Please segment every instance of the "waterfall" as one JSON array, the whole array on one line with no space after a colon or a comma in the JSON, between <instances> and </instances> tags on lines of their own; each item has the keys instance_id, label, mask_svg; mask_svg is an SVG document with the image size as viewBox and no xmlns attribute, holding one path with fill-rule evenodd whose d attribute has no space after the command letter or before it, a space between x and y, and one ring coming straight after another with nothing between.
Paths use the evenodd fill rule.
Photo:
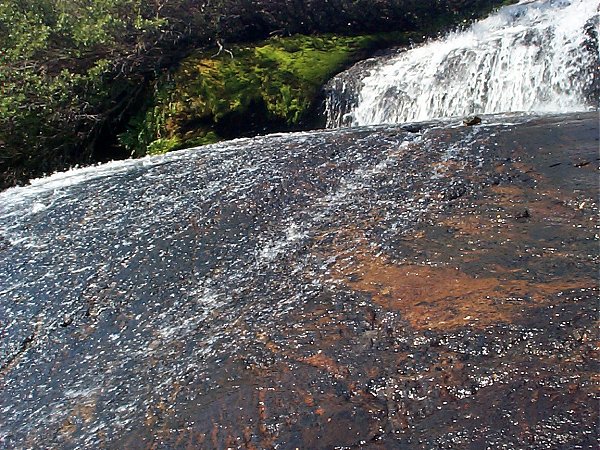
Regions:
<instances>
[{"instance_id":1,"label":"waterfall","mask_svg":"<svg viewBox=\"0 0 600 450\"><path fill-rule=\"evenodd\" d=\"M469 29L452 33L445 37L397 54L374 60L361 70L352 69L333 79L327 89L326 105L327 127L332 127L386 123L398 123L436 118L492 113L524 111L529 112L568 112L597 108L600 88L598 38L599 4L597 0L543 0L539 1L522 1L518 4L501 8L497 13L472 25Z\"/></svg>"}]
</instances>

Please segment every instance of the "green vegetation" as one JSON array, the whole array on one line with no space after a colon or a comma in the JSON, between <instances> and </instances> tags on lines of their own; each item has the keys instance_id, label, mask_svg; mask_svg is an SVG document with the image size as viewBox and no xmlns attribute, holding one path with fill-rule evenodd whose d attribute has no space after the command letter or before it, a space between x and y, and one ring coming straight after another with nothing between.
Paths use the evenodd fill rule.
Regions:
<instances>
[{"instance_id":1,"label":"green vegetation","mask_svg":"<svg viewBox=\"0 0 600 450\"><path fill-rule=\"evenodd\" d=\"M166 22L149 10L142 10L140 0L1 0L0 10L0 186L12 184L30 176L64 167L73 163L90 162L97 140L102 137L110 120L114 121L125 109L126 103L121 103L145 77L138 72L134 76L115 77L116 71L133 68L138 61L139 47L159 33Z\"/></svg>"},{"instance_id":2,"label":"green vegetation","mask_svg":"<svg viewBox=\"0 0 600 450\"><path fill-rule=\"evenodd\" d=\"M150 103L129 122L127 131L120 135L121 142L135 155L163 152L192 145L199 145L257 130L266 125L270 128L294 128L310 122L321 86L334 74L355 60L366 50L386 42L407 42L407 35L389 35L344 37L334 35L275 37L252 46L236 45L214 57L205 52L198 52L183 60L176 71L165 75L157 81L157 87Z\"/></svg>"}]
</instances>

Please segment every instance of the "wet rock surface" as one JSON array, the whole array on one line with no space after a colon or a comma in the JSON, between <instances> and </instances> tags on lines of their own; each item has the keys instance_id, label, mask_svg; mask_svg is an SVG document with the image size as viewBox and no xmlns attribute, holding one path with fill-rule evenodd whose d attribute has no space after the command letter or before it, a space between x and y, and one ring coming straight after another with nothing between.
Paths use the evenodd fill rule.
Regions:
<instances>
[{"instance_id":1,"label":"wet rock surface","mask_svg":"<svg viewBox=\"0 0 600 450\"><path fill-rule=\"evenodd\" d=\"M388 126L285 135L237 141L173 155L76 172L0 195L0 447L123 448L533 448L594 448L597 442L598 314L598 126L596 113L545 117L484 117L481 125L426 123L412 129Z\"/></svg>"}]
</instances>

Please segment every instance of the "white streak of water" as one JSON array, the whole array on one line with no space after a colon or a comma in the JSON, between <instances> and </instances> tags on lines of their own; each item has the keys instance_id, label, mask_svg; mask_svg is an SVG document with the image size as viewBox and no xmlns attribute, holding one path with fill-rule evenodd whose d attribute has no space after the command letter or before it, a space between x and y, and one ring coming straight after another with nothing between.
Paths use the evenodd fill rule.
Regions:
<instances>
[{"instance_id":1,"label":"white streak of water","mask_svg":"<svg viewBox=\"0 0 600 450\"><path fill-rule=\"evenodd\" d=\"M448 36L383 60L367 73L360 83L353 83L359 91L340 93L356 99L350 111L335 111L335 100L328 100L328 127L388 123L399 123L437 118L515 111L544 112L561 112L580 111L597 106L598 61L598 0L543 0L534 2L529 1L503 8L487 19L477 22L466 31L453 33Z\"/></svg>"}]
</instances>

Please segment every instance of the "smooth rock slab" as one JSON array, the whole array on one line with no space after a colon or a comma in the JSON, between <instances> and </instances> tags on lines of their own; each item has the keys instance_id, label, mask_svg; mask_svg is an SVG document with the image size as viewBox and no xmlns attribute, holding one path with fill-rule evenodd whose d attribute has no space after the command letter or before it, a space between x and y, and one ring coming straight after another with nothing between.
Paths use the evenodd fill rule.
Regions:
<instances>
[{"instance_id":1,"label":"smooth rock slab","mask_svg":"<svg viewBox=\"0 0 600 450\"><path fill-rule=\"evenodd\" d=\"M123 448L593 448L597 440L597 411L598 129L596 113L545 117L484 117L481 126L464 128L460 123L427 123L414 132L388 126L272 136L211 146L157 158L126 162L71 172L0 194L0 447Z\"/></svg>"}]
</instances>

